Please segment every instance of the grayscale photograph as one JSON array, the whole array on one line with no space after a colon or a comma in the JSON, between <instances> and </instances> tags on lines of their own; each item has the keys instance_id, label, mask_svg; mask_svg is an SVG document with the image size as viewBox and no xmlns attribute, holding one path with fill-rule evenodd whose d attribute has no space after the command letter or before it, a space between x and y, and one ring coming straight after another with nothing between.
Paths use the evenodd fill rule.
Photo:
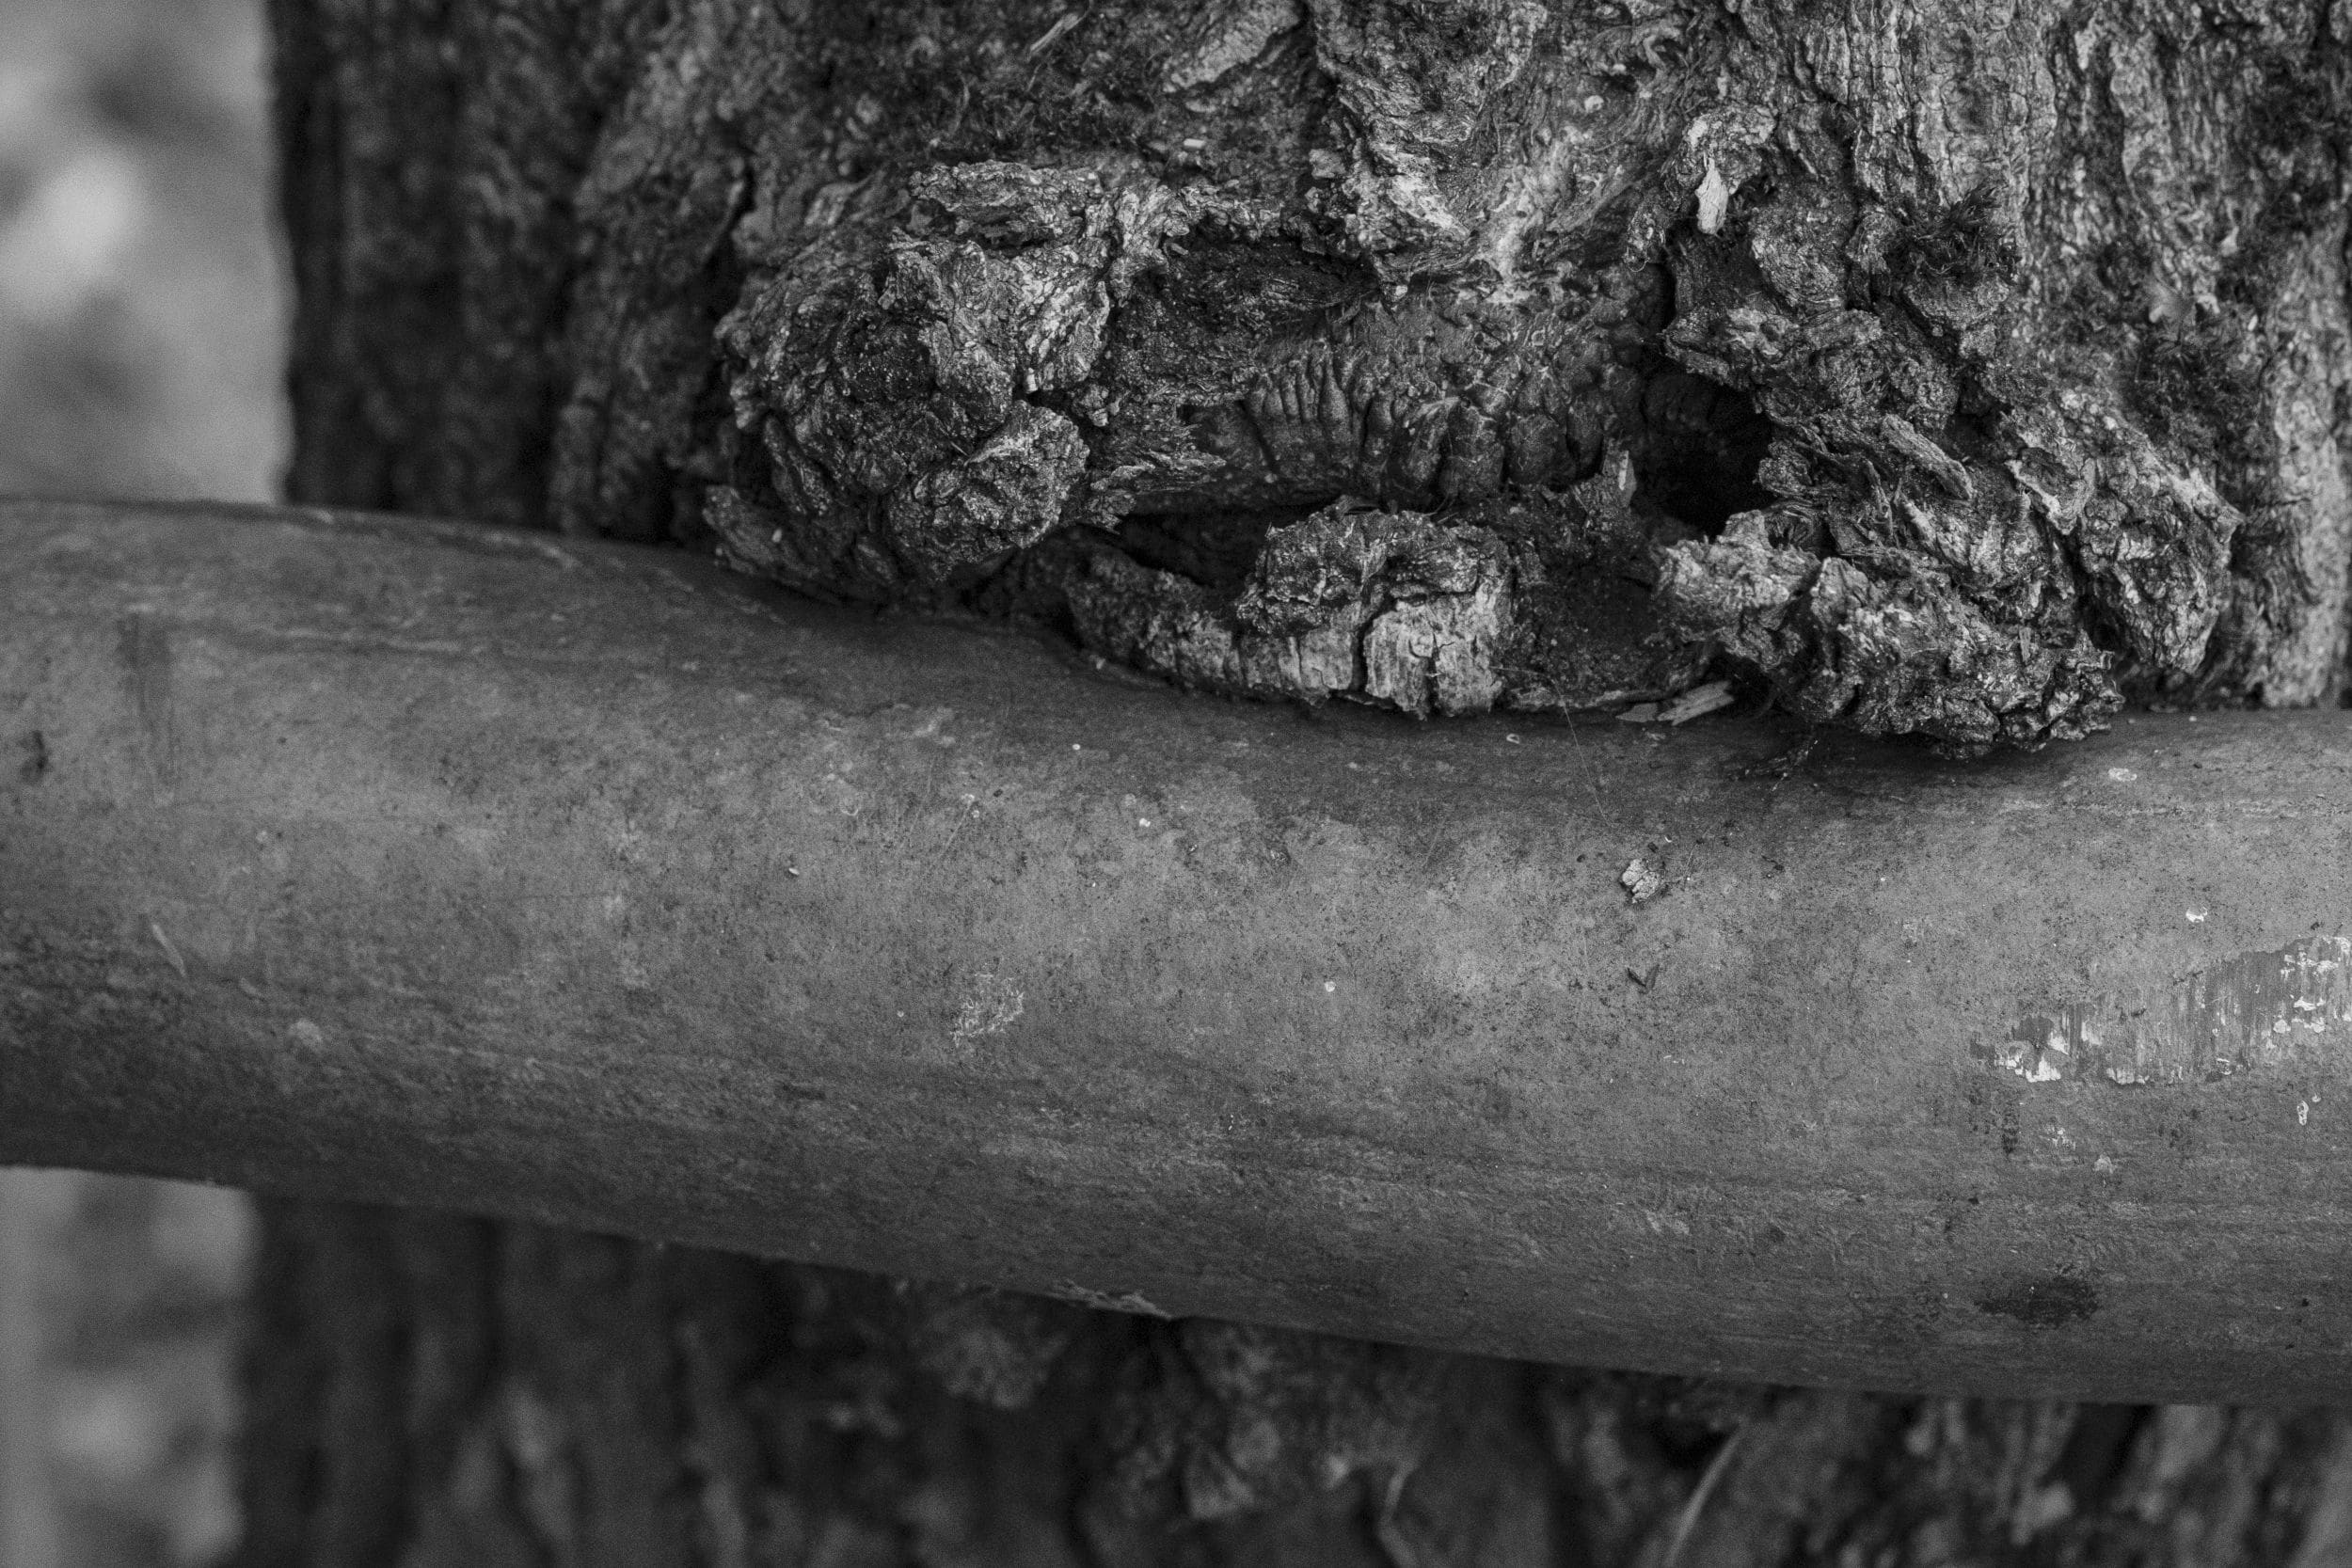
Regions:
<instances>
[{"instance_id":1,"label":"grayscale photograph","mask_svg":"<svg viewBox=\"0 0 2352 1568\"><path fill-rule=\"evenodd\" d=\"M2352 1568L2352 0L0 0L0 1568Z\"/></svg>"}]
</instances>

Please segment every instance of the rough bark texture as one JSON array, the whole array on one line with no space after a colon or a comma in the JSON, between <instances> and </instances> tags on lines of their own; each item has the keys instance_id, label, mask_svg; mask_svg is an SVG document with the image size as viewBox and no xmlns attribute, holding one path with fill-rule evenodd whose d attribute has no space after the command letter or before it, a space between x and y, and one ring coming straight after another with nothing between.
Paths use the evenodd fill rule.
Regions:
<instances>
[{"instance_id":1,"label":"rough bark texture","mask_svg":"<svg viewBox=\"0 0 2352 1568\"><path fill-rule=\"evenodd\" d=\"M1762 679L1803 717L1974 748L2081 734L2129 692L2289 705L2333 700L2343 684L2352 522L2352 368L2344 250L2352 20L2329 5L1849 5L1220 0L1200 8L772 4L310 4L281 8L301 279L302 495L709 544L746 568L828 594L1048 616L1103 652L1200 687L1436 710L1589 708L1668 696L1724 670Z\"/></svg>"},{"instance_id":2,"label":"rough bark texture","mask_svg":"<svg viewBox=\"0 0 2352 1568\"><path fill-rule=\"evenodd\" d=\"M1728 671L1804 717L1970 749L2081 734L2131 692L2175 701L2333 702L2344 681L2352 426L2344 198L2351 20L2341 4L1724 4L1214 0L1199 6L829 0L278 0L282 122L297 282L294 497L683 542L819 594L1046 617L1104 654L1208 689L1376 701L1417 712L1595 709L1672 698ZM251 1562L1537 1561L2324 1561L2352 1540L2352 1465L2331 1418L1882 1401L1614 1378L931 1291L513 1227L300 1209L274 1218L256 1388Z\"/></svg>"},{"instance_id":3,"label":"rough bark texture","mask_svg":"<svg viewBox=\"0 0 2352 1568\"><path fill-rule=\"evenodd\" d=\"M469 1568L611 1562L644 1568L771 1565L1330 1564L1387 1568L1557 1563L1931 1565L2332 1563L2352 1548L2352 1432L2340 1415L1891 1399L1621 1376L1319 1338L1199 1320L1179 1322L540 1229L342 1207L272 1208L256 1369L247 1563Z\"/></svg>"}]
</instances>

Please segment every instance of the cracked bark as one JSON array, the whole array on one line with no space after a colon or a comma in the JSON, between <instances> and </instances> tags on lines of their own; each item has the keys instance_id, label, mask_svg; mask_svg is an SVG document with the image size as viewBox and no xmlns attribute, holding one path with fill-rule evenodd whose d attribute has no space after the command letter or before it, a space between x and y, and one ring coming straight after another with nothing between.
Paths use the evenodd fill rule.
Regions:
<instances>
[{"instance_id":1,"label":"cracked bark","mask_svg":"<svg viewBox=\"0 0 2352 1568\"><path fill-rule=\"evenodd\" d=\"M287 200L297 274L294 497L675 542L828 596L1046 620L1105 656L1207 690L1379 703L1418 713L1608 710L1730 677L1805 718L1972 750L2078 736L2125 699L2307 705L2344 689L2352 537L2352 305L2345 252L2352 21L2340 4L1660 4L1215 0L1202 6L565 0L277 0ZM255 1390L252 1562L1264 1560L2272 1561L2352 1536L2352 1466L2331 1418L1867 1400L1546 1370L1197 1323L1172 1325L504 1227L316 1208L278 1212Z\"/></svg>"},{"instance_id":2,"label":"cracked bark","mask_svg":"<svg viewBox=\"0 0 2352 1568\"><path fill-rule=\"evenodd\" d=\"M410 504L719 547L740 565L829 595L1043 616L1123 660L1200 686L1450 710L1606 708L1735 672L1812 721L1926 736L1953 750L2037 744L2099 725L2123 694L2292 705L2334 700L2344 682L2347 594L2346 71L2343 16L2326 6L1875 7L1224 2L1186 12L1002 0L955 12L695 0L652 8L342 7L286 7L295 220L306 240L304 487L322 499ZM1319 567L1271 541L1333 504L1426 518L1497 553L1491 592L1407 638L1478 671L1465 685L1383 694L1311 662L1294 678L1196 645L1249 637L1243 578ZM1414 591L1377 581L1314 628L1340 640Z\"/></svg>"}]
</instances>

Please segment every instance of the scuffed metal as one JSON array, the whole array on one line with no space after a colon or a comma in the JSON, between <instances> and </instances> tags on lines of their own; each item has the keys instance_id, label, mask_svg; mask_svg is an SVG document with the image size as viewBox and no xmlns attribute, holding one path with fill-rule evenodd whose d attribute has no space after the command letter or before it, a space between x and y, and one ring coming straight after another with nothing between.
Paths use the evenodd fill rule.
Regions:
<instances>
[{"instance_id":1,"label":"scuffed metal","mask_svg":"<svg viewBox=\"0 0 2352 1568\"><path fill-rule=\"evenodd\" d=\"M2321 1059L2352 1033L2352 938L2328 935L2302 938L2279 949L2248 952L2191 974L2173 985L2169 994L2146 1005L2105 995L2087 1001L2029 1005L1991 1053L1995 1066L2036 1084L2080 1080L2121 1085L2216 1082L2242 1071Z\"/></svg>"}]
</instances>

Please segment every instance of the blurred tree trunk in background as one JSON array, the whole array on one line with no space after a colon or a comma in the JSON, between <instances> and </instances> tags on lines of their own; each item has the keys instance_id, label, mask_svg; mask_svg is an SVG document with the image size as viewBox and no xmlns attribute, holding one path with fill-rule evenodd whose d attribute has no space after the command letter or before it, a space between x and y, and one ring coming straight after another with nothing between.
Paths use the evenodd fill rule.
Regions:
<instances>
[{"instance_id":1,"label":"blurred tree trunk in background","mask_svg":"<svg viewBox=\"0 0 2352 1568\"><path fill-rule=\"evenodd\" d=\"M264 92L265 34L257 0L0 0L0 491L24 494L262 500L275 499L284 452L281 290L269 210L271 153Z\"/></svg>"},{"instance_id":2,"label":"blurred tree trunk in background","mask_svg":"<svg viewBox=\"0 0 2352 1568\"><path fill-rule=\"evenodd\" d=\"M257 0L0 0L0 493L262 500L275 499L284 451L281 293L271 220L264 26ZM0 1563L8 1568L196 1568L215 1561L237 1531L230 1464L234 1307L243 1289L246 1200L237 1193L119 1177L0 1170Z\"/></svg>"},{"instance_id":3,"label":"blurred tree trunk in background","mask_svg":"<svg viewBox=\"0 0 2352 1568\"><path fill-rule=\"evenodd\" d=\"M246 1280L250 1213L244 1195L188 1184L62 1171L0 1170L0 1561L11 1568L202 1568L219 1560L237 1537L232 1445L237 1307Z\"/></svg>"},{"instance_id":4,"label":"blurred tree trunk in background","mask_svg":"<svg viewBox=\"0 0 2352 1568\"><path fill-rule=\"evenodd\" d=\"M0 1560L45 1568L59 1563L56 1509L46 1476L47 1406L37 1291L40 1216L19 1172L0 1172Z\"/></svg>"},{"instance_id":5,"label":"blurred tree trunk in background","mask_svg":"<svg viewBox=\"0 0 2352 1568\"><path fill-rule=\"evenodd\" d=\"M2349 19L2320 5L1849 5L1220 0L1199 6L895 0L276 0L285 192L296 276L294 497L684 545L829 595L1025 615L1187 685L1442 710L1610 708L1732 678L1806 717L1973 750L2077 735L2127 695L2284 704L2333 701L2344 684L2352 433L2344 198ZM471 1219L285 1204L269 1210L251 1380L248 1563L1647 1562L2316 1564L2352 1551L2352 1448L2335 1416L1871 1398L1548 1369L838 1274Z\"/></svg>"}]
</instances>

